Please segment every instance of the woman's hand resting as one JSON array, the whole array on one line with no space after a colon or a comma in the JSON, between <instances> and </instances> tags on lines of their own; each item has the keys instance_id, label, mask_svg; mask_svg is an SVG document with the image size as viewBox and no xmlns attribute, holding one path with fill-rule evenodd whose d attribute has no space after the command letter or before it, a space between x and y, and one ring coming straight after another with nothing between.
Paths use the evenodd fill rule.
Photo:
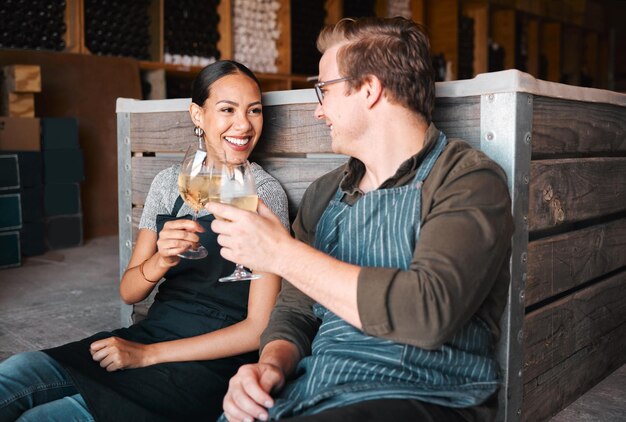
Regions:
<instances>
[{"instance_id":1,"label":"woman's hand resting","mask_svg":"<svg viewBox=\"0 0 626 422\"><path fill-rule=\"evenodd\" d=\"M93 342L90 346L90 352L94 361L99 362L100 366L110 372L118 370L145 367L154 363L148 361L153 354L147 352L150 345L146 345L129 341L118 337L111 337Z\"/></svg>"}]
</instances>

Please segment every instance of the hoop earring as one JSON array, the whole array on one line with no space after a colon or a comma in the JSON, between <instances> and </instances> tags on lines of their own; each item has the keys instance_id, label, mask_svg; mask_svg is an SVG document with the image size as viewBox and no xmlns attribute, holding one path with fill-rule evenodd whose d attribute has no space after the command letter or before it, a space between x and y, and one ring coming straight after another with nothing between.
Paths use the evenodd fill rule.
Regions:
<instances>
[{"instance_id":1,"label":"hoop earring","mask_svg":"<svg viewBox=\"0 0 626 422\"><path fill-rule=\"evenodd\" d=\"M194 129L194 133L198 138L202 138L202 137L204 134L204 132L202 128L198 126L197 125Z\"/></svg>"}]
</instances>

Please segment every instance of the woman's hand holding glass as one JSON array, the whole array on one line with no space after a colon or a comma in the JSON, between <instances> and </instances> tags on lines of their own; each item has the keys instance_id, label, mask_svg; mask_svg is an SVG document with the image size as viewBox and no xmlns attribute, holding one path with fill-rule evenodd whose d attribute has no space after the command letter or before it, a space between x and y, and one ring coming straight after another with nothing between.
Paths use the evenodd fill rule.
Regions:
<instances>
[{"instance_id":1,"label":"woman's hand holding glass","mask_svg":"<svg viewBox=\"0 0 626 422\"><path fill-rule=\"evenodd\" d=\"M209 194L211 179L212 155L207 153L205 143L202 137L199 137L197 141L190 146L181 164L181 170L179 174L178 183L179 191L181 196L190 208L194 211L192 221L196 222L198 213L209 200ZM208 253L206 249L198 241L195 247L190 248L178 254L179 257L190 259L200 259L206 257Z\"/></svg>"}]
</instances>

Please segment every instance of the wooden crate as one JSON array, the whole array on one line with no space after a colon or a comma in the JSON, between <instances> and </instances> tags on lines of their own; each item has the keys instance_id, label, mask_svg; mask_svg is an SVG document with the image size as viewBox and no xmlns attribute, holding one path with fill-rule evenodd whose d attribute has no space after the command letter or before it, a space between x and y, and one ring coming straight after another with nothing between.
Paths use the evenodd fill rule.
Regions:
<instances>
[{"instance_id":1,"label":"wooden crate","mask_svg":"<svg viewBox=\"0 0 626 422\"><path fill-rule=\"evenodd\" d=\"M498 421L543 421L553 415L626 361L623 353L626 343L626 278L624 249L626 244L626 104L626 95L541 81L516 70L480 75L472 80L438 83L434 122L450 137L461 137L496 160L507 173L516 229L512 240L511 277L508 304L501 321L502 336L498 345L498 357L503 373ZM151 101L117 100L120 246L120 268L123 272L129 260L142 205L151 181L158 171L180 160L188 143L193 139L192 126L187 111L190 99ZM265 132L253 156L284 185L289 197L291 216L310 181L345 161L345 157L330 154L329 130L312 116L317 103L312 90L271 92L264 95ZM133 309L126 305L121 312L124 324L129 322Z\"/></svg>"},{"instance_id":2,"label":"wooden crate","mask_svg":"<svg viewBox=\"0 0 626 422\"><path fill-rule=\"evenodd\" d=\"M521 315L510 315L511 320L523 317L523 329L517 333L510 328L510 341L522 344L521 355L510 355L510 359L521 359L520 374L510 373L507 380L513 398L522 392L521 419L534 422L547 420L625 362L623 351L626 345L626 207L626 96L607 91L581 88L536 80L515 70L480 76L472 81L441 84L438 93L440 120L451 113L440 105L465 103L466 111L452 117L450 123L439 122L439 126L450 134L456 131L484 150L488 141L513 142L530 148L529 162L522 162L519 155L510 165L527 169L519 173L508 172L513 177L512 194L527 195L528 201L521 212L524 221L517 220L516 235L526 236L527 251L520 256L513 252L512 263L513 272L512 289L518 288L519 296L524 302ZM489 107L491 95L495 105L508 95L525 96L528 109L522 112ZM503 128L511 125L531 127L529 132L519 130L515 138L502 140L499 129L489 128L500 120ZM480 131L472 123L480 118ZM515 264L524 263L515 271Z\"/></svg>"}]
</instances>

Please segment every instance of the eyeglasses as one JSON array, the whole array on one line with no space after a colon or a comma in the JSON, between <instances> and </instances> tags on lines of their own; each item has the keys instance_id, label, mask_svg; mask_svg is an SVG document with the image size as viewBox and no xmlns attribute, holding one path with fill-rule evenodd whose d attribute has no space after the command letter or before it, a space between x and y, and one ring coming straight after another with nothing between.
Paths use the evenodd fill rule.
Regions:
<instances>
[{"instance_id":1,"label":"eyeglasses","mask_svg":"<svg viewBox=\"0 0 626 422\"><path fill-rule=\"evenodd\" d=\"M351 79L353 78L347 77L343 77L341 78L340 78L323 82L319 82L314 85L315 91L320 105L323 105L322 104L324 97L324 91L322 91L322 88L327 85L333 84L346 81Z\"/></svg>"}]
</instances>

